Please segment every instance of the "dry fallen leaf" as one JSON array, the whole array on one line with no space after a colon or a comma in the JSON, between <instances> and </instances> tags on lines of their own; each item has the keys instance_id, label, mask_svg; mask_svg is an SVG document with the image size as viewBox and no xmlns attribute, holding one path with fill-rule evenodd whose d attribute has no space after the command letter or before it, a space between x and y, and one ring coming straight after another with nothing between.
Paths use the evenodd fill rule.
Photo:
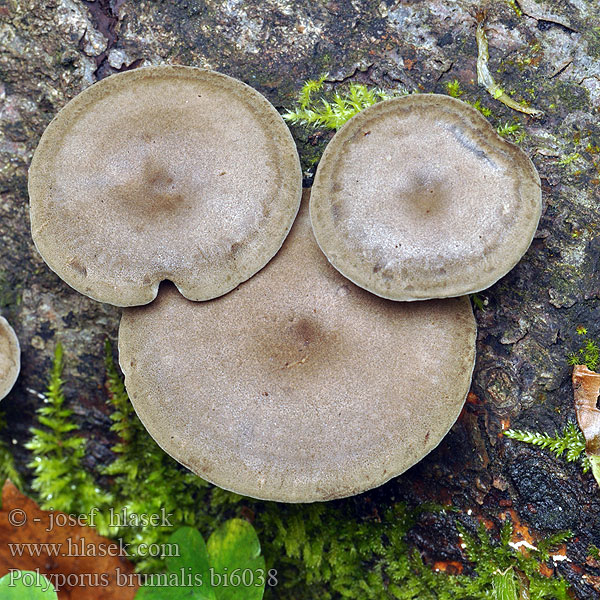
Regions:
<instances>
[{"instance_id":1,"label":"dry fallen leaf","mask_svg":"<svg viewBox=\"0 0 600 600\"><path fill-rule=\"evenodd\" d=\"M59 600L129 600L134 597L137 587L128 587L127 583L132 583L133 564L124 557L118 542L103 537L90 527L80 525L63 513L41 510L35 502L21 493L8 479L2 490L2 507L0 511L0 577L13 569L38 571L49 578L57 590Z\"/></svg>"},{"instance_id":2,"label":"dry fallen leaf","mask_svg":"<svg viewBox=\"0 0 600 600\"><path fill-rule=\"evenodd\" d=\"M574 365L572 376L576 414L579 426L584 436L586 444L586 453L590 461L595 479L600 484L600 411L597 407L597 403L600 392L600 374L588 369L586 365Z\"/></svg>"}]
</instances>

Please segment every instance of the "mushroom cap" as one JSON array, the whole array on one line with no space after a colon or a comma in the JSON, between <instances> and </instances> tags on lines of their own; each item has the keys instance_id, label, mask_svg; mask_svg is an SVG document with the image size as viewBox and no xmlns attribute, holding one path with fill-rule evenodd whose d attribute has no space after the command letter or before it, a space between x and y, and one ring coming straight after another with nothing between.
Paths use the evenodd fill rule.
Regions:
<instances>
[{"instance_id":1,"label":"mushroom cap","mask_svg":"<svg viewBox=\"0 0 600 600\"><path fill-rule=\"evenodd\" d=\"M152 302L163 279L171 279L187 299L204 300L222 295L261 269L277 252L290 229L300 204L302 175L294 140L278 112L261 94L241 82L221 74L190 67L161 66L140 69L113 75L86 89L64 107L46 129L35 152L29 174L32 234L37 248L51 269L75 289L97 300L124 307Z\"/></svg>"},{"instance_id":2,"label":"mushroom cap","mask_svg":"<svg viewBox=\"0 0 600 600\"><path fill-rule=\"evenodd\" d=\"M0 400L7 396L16 382L20 369L20 346L15 332L6 319L0 316Z\"/></svg>"},{"instance_id":3,"label":"mushroom cap","mask_svg":"<svg viewBox=\"0 0 600 600\"><path fill-rule=\"evenodd\" d=\"M124 310L119 332L119 358L132 404L149 433L165 451L200 476L224 488L255 498L291 502L321 501L353 495L379 485L409 468L439 444L458 416L469 388L474 363L476 326L468 298L417 303L395 303L373 295L351 284L330 266L316 244L310 226L307 207L303 207L284 246L267 268L226 296L204 303L187 302L172 286L164 286L153 304Z\"/></svg>"},{"instance_id":4,"label":"mushroom cap","mask_svg":"<svg viewBox=\"0 0 600 600\"><path fill-rule=\"evenodd\" d=\"M379 103L360 112L345 124L328 145L319 164L311 197L311 218L317 242L334 267L356 284L382 297L405 301L464 295L489 287L514 267L530 245L541 215L541 189L539 177L530 159L517 147L501 138L480 113L465 103L444 95L416 94Z\"/></svg>"}]
</instances>

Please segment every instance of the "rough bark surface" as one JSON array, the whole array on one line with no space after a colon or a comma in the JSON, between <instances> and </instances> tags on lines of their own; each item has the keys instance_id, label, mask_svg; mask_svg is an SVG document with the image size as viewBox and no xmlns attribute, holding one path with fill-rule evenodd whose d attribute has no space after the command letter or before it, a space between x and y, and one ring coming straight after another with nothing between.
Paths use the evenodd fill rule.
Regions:
<instances>
[{"instance_id":1,"label":"rough bark surface","mask_svg":"<svg viewBox=\"0 0 600 600\"><path fill-rule=\"evenodd\" d=\"M481 296L486 306L476 312L479 329L477 362L472 390L462 416L442 444L411 471L364 497L345 501L385 507L390 498L447 503L492 519L506 509L541 535L571 528L577 539L568 549L573 563L563 562L557 569L568 578L578 598L597 598L597 593L582 577L582 570L595 577L600 571L585 565L587 547L600 544L600 492L591 475L538 449L506 439L500 432L509 426L552 433L574 417L568 353L578 346L576 327L583 324L592 337L600 337L600 152L600 23L595 0L444 1L392 0L180 0L172 2L153 0L0 0L0 310L16 329L23 349L21 378L3 405L21 466L28 460L21 443L27 440L56 342L62 341L66 354L66 392L90 437L90 465L109 460L111 440L103 387L102 343L107 336L115 341L120 310L85 299L52 274L36 252L29 234L27 168L41 133L59 109L85 87L114 72L144 65L166 63L210 67L240 79L260 90L278 109L289 108L303 81L327 73L329 82L360 81L387 89L445 93L447 83L458 78L467 100L478 100L492 110L491 123L521 122L526 135L520 145L535 162L543 184L544 210L538 232L526 256L513 271ZM476 85L476 16L485 10L492 74L504 90L544 111L544 117L536 120L509 110ZM461 560L455 530L443 514L425 519L412 533L413 542L428 560ZM311 160L327 138L294 129L309 184L314 172Z\"/></svg>"}]
</instances>

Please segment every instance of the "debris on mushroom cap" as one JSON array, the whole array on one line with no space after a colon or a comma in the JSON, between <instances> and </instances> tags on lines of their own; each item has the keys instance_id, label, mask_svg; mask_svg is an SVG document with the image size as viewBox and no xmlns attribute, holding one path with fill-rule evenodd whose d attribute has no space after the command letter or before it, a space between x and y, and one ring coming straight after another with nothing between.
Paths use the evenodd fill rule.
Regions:
<instances>
[{"instance_id":1,"label":"debris on mushroom cap","mask_svg":"<svg viewBox=\"0 0 600 600\"><path fill-rule=\"evenodd\" d=\"M476 326L468 298L402 304L379 298L353 285L330 266L314 241L305 204L280 252L261 272L229 294L205 303L188 302L171 286L163 286L153 304L124 310L119 332L119 358L132 404L149 432L164 450L202 477L226 489L257 498L293 502L321 501L352 495L377 486L406 470L437 446L457 418L469 388L474 363Z\"/></svg>"},{"instance_id":2,"label":"debris on mushroom cap","mask_svg":"<svg viewBox=\"0 0 600 600\"><path fill-rule=\"evenodd\" d=\"M530 159L517 147L499 137L488 122L472 107L451 97L432 94L416 94L376 104L356 115L339 131L327 147L319 165L311 198L311 219L318 243L334 267L356 284L380 296L396 300L420 300L463 295L487 288L513 268L530 245L541 214L541 190L539 177Z\"/></svg>"},{"instance_id":3,"label":"debris on mushroom cap","mask_svg":"<svg viewBox=\"0 0 600 600\"><path fill-rule=\"evenodd\" d=\"M280 248L297 212L301 196L301 168L291 133L273 106L259 93L243 83L222 74L189 67L162 66L140 69L114 75L88 88L65 106L47 128L35 153L30 170L29 183L33 240L45 261L65 282L91 298L124 307L152 302L163 279L172 280L186 298L202 301L224 294L262 268Z\"/></svg>"},{"instance_id":4,"label":"debris on mushroom cap","mask_svg":"<svg viewBox=\"0 0 600 600\"><path fill-rule=\"evenodd\" d=\"M20 348L17 336L14 331L5 318L0 316L0 400L6 397L16 382L20 369Z\"/></svg>"}]
</instances>

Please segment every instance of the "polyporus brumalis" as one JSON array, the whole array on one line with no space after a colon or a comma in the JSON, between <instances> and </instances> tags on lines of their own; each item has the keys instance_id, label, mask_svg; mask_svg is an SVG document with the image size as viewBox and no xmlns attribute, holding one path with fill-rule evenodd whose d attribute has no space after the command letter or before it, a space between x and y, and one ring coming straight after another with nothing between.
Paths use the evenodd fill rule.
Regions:
<instances>
[{"instance_id":1,"label":"polyporus brumalis","mask_svg":"<svg viewBox=\"0 0 600 600\"><path fill-rule=\"evenodd\" d=\"M124 310L119 332L119 358L131 400L145 427L163 449L200 476L224 488L253 497L290 502L320 501L352 495L379 485L405 471L436 447L458 417L469 388L474 363L476 326L468 298L399 304L377 297L352 284L331 267L316 244L309 223L307 207L303 207L283 248L262 271L225 296L203 303L189 302L172 286L163 286L153 304Z\"/></svg>"},{"instance_id":2,"label":"polyporus brumalis","mask_svg":"<svg viewBox=\"0 0 600 600\"><path fill-rule=\"evenodd\" d=\"M46 129L35 152L29 174L32 234L36 247L50 268L75 289L97 300L120 306L145 304L154 300L161 280L172 280L186 298L203 301L226 293L261 269L281 247L297 212L301 196L301 170L295 144L285 123L272 105L254 89L228 76L191 67L164 66L145 68L114 75L86 89L64 107Z\"/></svg>"},{"instance_id":3,"label":"polyporus brumalis","mask_svg":"<svg viewBox=\"0 0 600 600\"><path fill-rule=\"evenodd\" d=\"M20 346L15 332L6 319L0 316L0 400L7 396L16 382L20 369Z\"/></svg>"},{"instance_id":4,"label":"polyporus brumalis","mask_svg":"<svg viewBox=\"0 0 600 600\"><path fill-rule=\"evenodd\" d=\"M132 403L145 426L161 447L197 474L222 487L256 498L293 502L325 500L351 495L377 486L405 471L437 446L457 418L469 388L474 363L476 327L470 303L466 297L401 304L377 297L349 282L328 263L314 239L306 205L282 248L300 204L301 170L293 139L278 113L258 92L224 75L187 67L153 67L110 76L73 99L47 128L34 155L29 180L33 239L48 265L74 288L95 299L125 307L119 333L119 357ZM397 226L395 192L399 180L411 194L412 208L402 214L417 223L412 242L425 241L416 214L434 212L432 219L442 230L444 210L457 222L468 212L445 207L446 187L436 173L449 175L449 187L460 178L449 168L422 164L418 148L409 151L416 174L389 179L399 149L386 147L384 121L358 116L370 129L348 125L334 139L319 170L315 216L326 188L336 193L331 211L337 225L347 217L341 197L348 191L351 208L368 188L363 179L371 170L376 176L375 195L364 195L365 207L349 220L361 240L378 239L373 229ZM463 174L498 187L494 174L470 172L477 161L491 162L493 169L505 168L516 149L508 144L503 155L486 129L479 139L480 117L446 110L454 120L442 127L440 145L464 147ZM376 139L375 150L388 152L382 165L355 152L365 139ZM421 106L403 119L414 123L430 110ZM433 143L440 124L424 126L426 141ZM417 198L417 187L427 187L430 209ZM387 283L390 264L372 269ZM356 192L345 179L355 166ZM453 258L455 241L447 234L447 253ZM434 270L433 288L446 267ZM347 131L354 131L349 141L340 142ZM335 228L325 234L335 242ZM447 106L433 96L432 105ZM323 247L323 232L314 227Z\"/></svg>"},{"instance_id":5,"label":"polyporus brumalis","mask_svg":"<svg viewBox=\"0 0 600 600\"><path fill-rule=\"evenodd\" d=\"M382 297L407 301L457 296L479 291L490 286L512 269L529 247L538 224L542 207L540 180L531 160L516 146L502 139L480 113L465 103L447 96L431 94L415 94L375 104L356 115L339 131L328 145L320 162L311 195L310 214L317 242L333 266L354 283Z\"/></svg>"}]
</instances>

